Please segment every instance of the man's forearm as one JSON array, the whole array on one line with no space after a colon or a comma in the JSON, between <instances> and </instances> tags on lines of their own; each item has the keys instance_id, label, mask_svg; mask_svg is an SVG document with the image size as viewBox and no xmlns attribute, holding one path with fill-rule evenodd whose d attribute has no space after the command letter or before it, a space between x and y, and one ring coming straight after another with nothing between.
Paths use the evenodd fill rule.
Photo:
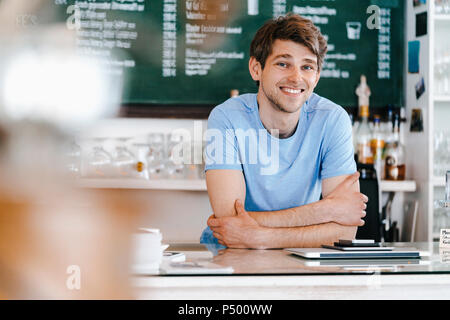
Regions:
<instances>
[{"instance_id":1,"label":"man's forearm","mask_svg":"<svg viewBox=\"0 0 450 320\"><path fill-rule=\"evenodd\" d=\"M357 231L357 227L349 226L343 226L336 223L326 223L324 224L302 227L280 228L262 228L257 240L255 244L257 248L263 249L276 248L301 247L319 247L323 244L327 244L331 245L341 239L354 239Z\"/></svg>"},{"instance_id":2,"label":"man's forearm","mask_svg":"<svg viewBox=\"0 0 450 320\"><path fill-rule=\"evenodd\" d=\"M327 200L322 200L302 206L281 210L274 211L248 212L250 216L257 221L259 225L272 228L283 227L300 227L309 226L327 223L333 221L331 213L332 212L331 208L327 209L328 205Z\"/></svg>"}]
</instances>

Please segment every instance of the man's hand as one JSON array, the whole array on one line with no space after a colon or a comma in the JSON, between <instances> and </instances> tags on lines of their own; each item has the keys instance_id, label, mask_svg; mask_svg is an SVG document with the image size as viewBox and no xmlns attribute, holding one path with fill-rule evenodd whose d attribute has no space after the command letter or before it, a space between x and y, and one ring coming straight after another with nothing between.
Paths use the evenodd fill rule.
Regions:
<instances>
[{"instance_id":1,"label":"man's hand","mask_svg":"<svg viewBox=\"0 0 450 320\"><path fill-rule=\"evenodd\" d=\"M333 221L342 225L355 226L363 226L364 222L363 217L365 217L368 199L364 194L355 191L354 184L358 182L359 176L359 172L356 172L348 177L334 190L328 195L324 199L329 205L327 210L332 213L332 221Z\"/></svg>"},{"instance_id":2,"label":"man's hand","mask_svg":"<svg viewBox=\"0 0 450 320\"><path fill-rule=\"evenodd\" d=\"M264 238L262 232L265 228L260 226L245 210L241 201L236 199L235 204L236 216L229 217L215 218L213 214L209 219L207 223L213 232L213 235L217 238L219 243L231 248L253 248L260 249L264 248L263 243Z\"/></svg>"}]
</instances>

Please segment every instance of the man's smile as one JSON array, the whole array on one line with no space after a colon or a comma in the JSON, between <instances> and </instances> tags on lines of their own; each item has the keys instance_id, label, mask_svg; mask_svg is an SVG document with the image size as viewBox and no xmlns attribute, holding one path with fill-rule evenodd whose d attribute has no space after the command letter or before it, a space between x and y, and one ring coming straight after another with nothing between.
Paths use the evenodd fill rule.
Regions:
<instances>
[{"instance_id":1,"label":"man's smile","mask_svg":"<svg viewBox=\"0 0 450 320\"><path fill-rule=\"evenodd\" d=\"M289 96L296 97L300 96L302 93L306 91L306 89L302 88L293 87L285 86L280 86L280 90L285 94Z\"/></svg>"}]
</instances>

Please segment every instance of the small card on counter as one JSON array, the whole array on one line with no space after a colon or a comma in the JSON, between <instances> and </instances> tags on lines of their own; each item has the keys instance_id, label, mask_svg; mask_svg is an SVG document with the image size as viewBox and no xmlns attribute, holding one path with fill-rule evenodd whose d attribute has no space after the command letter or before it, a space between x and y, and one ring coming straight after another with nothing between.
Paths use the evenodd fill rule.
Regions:
<instances>
[{"instance_id":1,"label":"small card on counter","mask_svg":"<svg viewBox=\"0 0 450 320\"><path fill-rule=\"evenodd\" d=\"M440 240L439 247L442 248L450 248L450 229L441 229L440 232Z\"/></svg>"}]
</instances>

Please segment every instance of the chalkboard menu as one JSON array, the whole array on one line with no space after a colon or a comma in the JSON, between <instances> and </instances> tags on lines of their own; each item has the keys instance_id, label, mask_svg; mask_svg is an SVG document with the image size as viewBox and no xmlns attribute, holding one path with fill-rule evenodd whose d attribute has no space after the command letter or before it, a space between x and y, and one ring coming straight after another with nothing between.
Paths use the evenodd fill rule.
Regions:
<instances>
[{"instance_id":1,"label":"chalkboard menu","mask_svg":"<svg viewBox=\"0 0 450 320\"><path fill-rule=\"evenodd\" d=\"M96 57L114 73L126 76L126 90L123 97L123 103L141 106L155 105L215 105L227 99L231 89L238 89L240 93L256 92L257 88L250 76L248 69L249 45L256 31L266 20L291 12L310 18L321 31L328 41L328 51L316 92L346 107L358 106L355 92L361 74L365 74L372 92L371 106L380 107L391 104L397 107L403 105L404 15L403 1L395 0L186 0L121 0L109 1L81 0L77 1L53 0L54 5L62 9L67 16L67 24L75 26L78 49L80 53ZM369 6L378 6L378 26L369 28L369 23L375 11L368 11Z\"/></svg>"}]
</instances>

